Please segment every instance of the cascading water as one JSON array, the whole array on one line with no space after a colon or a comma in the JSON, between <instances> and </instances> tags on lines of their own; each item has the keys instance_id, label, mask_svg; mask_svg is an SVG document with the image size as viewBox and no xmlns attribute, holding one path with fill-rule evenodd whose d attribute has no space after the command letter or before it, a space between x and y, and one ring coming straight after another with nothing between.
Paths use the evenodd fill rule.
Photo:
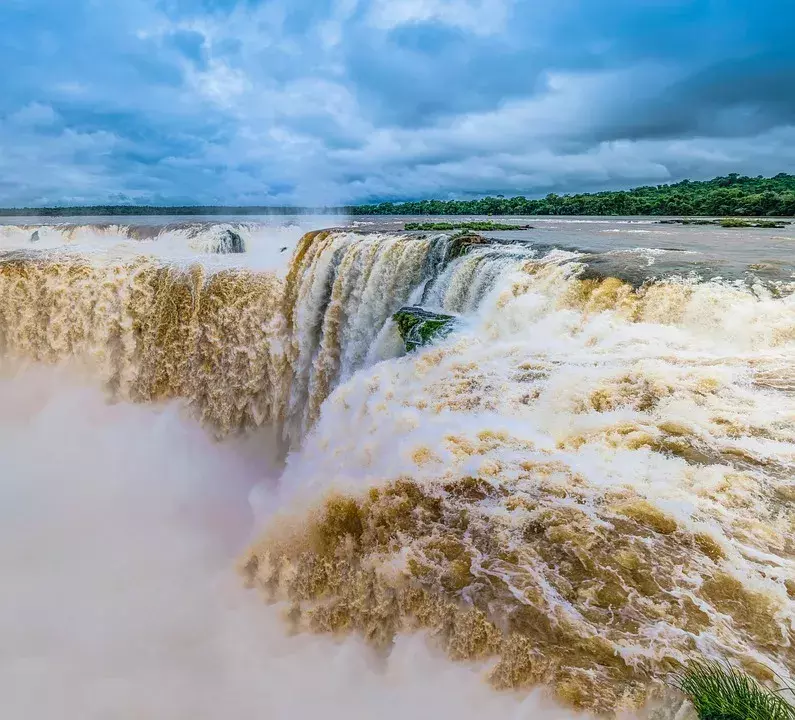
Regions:
<instances>
[{"instance_id":1,"label":"cascading water","mask_svg":"<svg viewBox=\"0 0 795 720\"><path fill-rule=\"evenodd\" d=\"M56 248L66 246L90 247L110 241L129 241L135 243L155 242L159 244L180 245L195 252L214 254L245 253L247 241L257 234L259 226L251 223L219 223L183 222L166 225L134 224L127 225L115 223L95 224L11 225L0 225L0 250L5 244L17 247L28 245L33 248Z\"/></svg>"},{"instance_id":2,"label":"cascading water","mask_svg":"<svg viewBox=\"0 0 795 720\"><path fill-rule=\"evenodd\" d=\"M247 581L290 607L289 620L297 629L362 635L382 649L407 632L426 629L453 659L481 661L496 688L548 687L568 705L604 712L637 708L664 691L665 678L679 663L700 655L728 659L764 680L789 679L794 657L795 437L795 296L767 286L673 278L633 285L613 277L592 277L584 272L587 257L571 252L437 236L326 231L306 234L296 247L286 275L135 259L122 262L26 251L0 262L0 352L46 362L77 358L98 369L112 395L140 403L181 397L220 435L270 424L278 429L293 447L279 485L279 501L262 504L264 534L242 561ZM406 355L391 316L406 304L460 315L455 332L431 346Z\"/></svg>"},{"instance_id":3,"label":"cascading water","mask_svg":"<svg viewBox=\"0 0 795 720\"><path fill-rule=\"evenodd\" d=\"M188 400L203 419L223 433L277 420L280 410L278 403L285 376L282 357L272 346L280 331L278 309L282 286L277 276L231 269L208 274L198 265L183 269L146 260L109 265L75 257L19 258L0 260L0 348L4 353L46 362L74 358L88 363L97 370L115 398L140 402L160 401L178 397Z\"/></svg>"}]
</instances>

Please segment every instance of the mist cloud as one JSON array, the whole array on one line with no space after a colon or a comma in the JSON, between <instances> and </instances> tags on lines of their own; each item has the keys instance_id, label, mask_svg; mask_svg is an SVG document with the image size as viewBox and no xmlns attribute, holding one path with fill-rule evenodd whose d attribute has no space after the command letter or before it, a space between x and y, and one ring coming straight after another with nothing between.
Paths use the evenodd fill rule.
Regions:
<instances>
[{"instance_id":1,"label":"mist cloud","mask_svg":"<svg viewBox=\"0 0 795 720\"><path fill-rule=\"evenodd\" d=\"M474 720L489 716L517 720L577 720L575 713L554 708L536 692L526 697L496 693L480 677L482 670L450 662L421 635L400 637L386 658L355 636L340 640L308 634L290 637L283 617L287 608L266 605L255 590L246 590L234 569L239 555L256 530L247 495L256 482L265 496L276 487L278 457L262 434L217 444L174 404L163 407L108 403L101 392L65 369L39 366L15 375L4 366L0 381L0 559L6 577L0 592L0 693L6 718L205 720L254 718L351 720L396 719L419 715Z\"/></svg>"}]
</instances>

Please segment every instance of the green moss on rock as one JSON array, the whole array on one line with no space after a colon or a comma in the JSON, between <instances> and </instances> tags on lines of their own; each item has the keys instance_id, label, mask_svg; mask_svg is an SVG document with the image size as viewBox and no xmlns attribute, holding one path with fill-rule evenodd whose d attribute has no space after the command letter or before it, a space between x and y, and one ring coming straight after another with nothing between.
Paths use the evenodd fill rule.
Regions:
<instances>
[{"instance_id":1,"label":"green moss on rock","mask_svg":"<svg viewBox=\"0 0 795 720\"><path fill-rule=\"evenodd\" d=\"M413 351L420 347L428 345L436 339L446 337L454 328L456 320L454 316L431 312L420 307L403 307L392 316L408 351Z\"/></svg>"},{"instance_id":2,"label":"green moss on rock","mask_svg":"<svg viewBox=\"0 0 795 720\"><path fill-rule=\"evenodd\" d=\"M758 220L735 217L725 217L716 219L690 218L682 218L659 220L656 224L674 224L683 225L718 226L724 228L750 228L773 229L782 229L791 224L789 221L781 220Z\"/></svg>"}]
</instances>

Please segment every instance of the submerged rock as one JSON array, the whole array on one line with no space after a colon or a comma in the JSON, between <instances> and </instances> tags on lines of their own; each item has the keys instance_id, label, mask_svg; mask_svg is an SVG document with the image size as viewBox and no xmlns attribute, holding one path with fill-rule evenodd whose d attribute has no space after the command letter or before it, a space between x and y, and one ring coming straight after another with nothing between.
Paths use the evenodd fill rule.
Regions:
<instances>
[{"instance_id":1,"label":"submerged rock","mask_svg":"<svg viewBox=\"0 0 795 720\"><path fill-rule=\"evenodd\" d=\"M34 243L39 242L40 238L39 230L35 230L31 235L30 240L31 243Z\"/></svg>"},{"instance_id":2,"label":"submerged rock","mask_svg":"<svg viewBox=\"0 0 795 720\"><path fill-rule=\"evenodd\" d=\"M412 307L403 307L393 315L393 319L396 323L407 350L412 351L429 344L438 338L444 338L455 328L456 320L454 316L432 312L420 307L414 306Z\"/></svg>"}]
</instances>

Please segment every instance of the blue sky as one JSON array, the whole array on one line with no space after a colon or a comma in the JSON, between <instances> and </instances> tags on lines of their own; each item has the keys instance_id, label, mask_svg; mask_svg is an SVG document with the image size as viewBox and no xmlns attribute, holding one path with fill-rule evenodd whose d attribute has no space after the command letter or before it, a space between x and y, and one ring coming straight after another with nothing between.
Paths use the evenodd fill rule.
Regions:
<instances>
[{"instance_id":1,"label":"blue sky","mask_svg":"<svg viewBox=\"0 0 795 720\"><path fill-rule=\"evenodd\" d=\"M170 203L319 204L392 199L584 191L707 177L734 171L753 175L795 171L795 2L789 0L281 0L0 0L0 206L121 202Z\"/></svg>"}]
</instances>

